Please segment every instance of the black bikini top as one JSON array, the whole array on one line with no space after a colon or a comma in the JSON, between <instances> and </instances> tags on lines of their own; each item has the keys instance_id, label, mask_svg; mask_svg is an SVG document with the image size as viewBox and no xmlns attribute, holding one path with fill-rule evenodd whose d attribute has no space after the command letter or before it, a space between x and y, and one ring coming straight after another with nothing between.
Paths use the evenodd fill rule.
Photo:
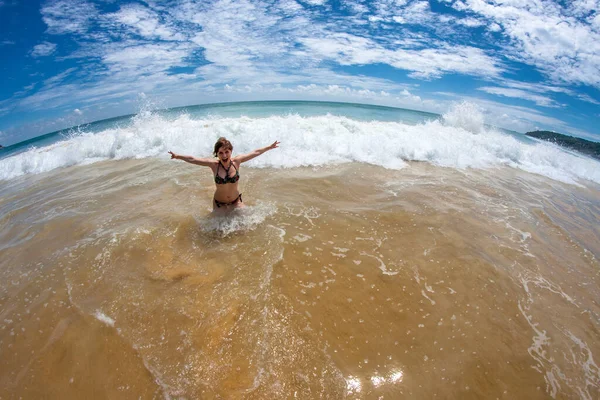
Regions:
<instances>
[{"instance_id":1,"label":"black bikini top","mask_svg":"<svg viewBox=\"0 0 600 400\"><path fill-rule=\"evenodd\" d=\"M215 177L215 183L218 184L237 183L240 177L239 172L232 162L231 163L229 168L225 168L219 160L219 165L218 164L217 169ZM225 177L220 177L218 174L219 170L219 166L220 166L225 170ZM233 176L229 176L229 171L232 166L233 166L236 171L235 175Z\"/></svg>"}]
</instances>

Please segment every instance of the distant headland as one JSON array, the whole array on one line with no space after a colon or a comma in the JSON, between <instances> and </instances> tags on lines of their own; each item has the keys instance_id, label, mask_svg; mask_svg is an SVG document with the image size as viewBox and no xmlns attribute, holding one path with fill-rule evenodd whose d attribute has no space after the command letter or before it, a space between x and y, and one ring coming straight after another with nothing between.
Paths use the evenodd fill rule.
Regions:
<instances>
[{"instance_id":1,"label":"distant headland","mask_svg":"<svg viewBox=\"0 0 600 400\"><path fill-rule=\"evenodd\" d=\"M593 157L600 160L600 143L594 142L579 138L565 135L549 131L535 131L531 132L527 132L526 135L554 143L564 147Z\"/></svg>"}]
</instances>

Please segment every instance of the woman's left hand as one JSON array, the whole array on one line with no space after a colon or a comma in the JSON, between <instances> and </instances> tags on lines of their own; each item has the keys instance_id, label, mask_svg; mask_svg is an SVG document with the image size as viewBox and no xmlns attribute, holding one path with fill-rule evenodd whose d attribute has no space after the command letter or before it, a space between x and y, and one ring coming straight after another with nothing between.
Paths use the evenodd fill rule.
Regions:
<instances>
[{"instance_id":1,"label":"woman's left hand","mask_svg":"<svg viewBox=\"0 0 600 400\"><path fill-rule=\"evenodd\" d=\"M277 141L274 142L274 143L269 146L268 145L268 149L271 149L278 148L278 145L281 143Z\"/></svg>"}]
</instances>

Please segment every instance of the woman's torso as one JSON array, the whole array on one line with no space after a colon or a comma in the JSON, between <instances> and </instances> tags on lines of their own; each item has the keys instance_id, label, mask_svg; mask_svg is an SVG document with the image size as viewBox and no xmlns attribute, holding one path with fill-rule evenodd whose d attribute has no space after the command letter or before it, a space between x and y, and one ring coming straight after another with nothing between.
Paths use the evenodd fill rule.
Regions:
<instances>
[{"instance_id":1,"label":"woman's torso","mask_svg":"<svg viewBox=\"0 0 600 400\"><path fill-rule=\"evenodd\" d=\"M219 160L212 169L215 182L216 189L214 197L217 200L223 202L230 202L236 199L239 195L238 187L239 169L240 164L237 162L232 160L228 171ZM226 179L226 172L228 172L228 175ZM223 184L223 180L228 181ZM222 178L220 180L216 177Z\"/></svg>"}]
</instances>

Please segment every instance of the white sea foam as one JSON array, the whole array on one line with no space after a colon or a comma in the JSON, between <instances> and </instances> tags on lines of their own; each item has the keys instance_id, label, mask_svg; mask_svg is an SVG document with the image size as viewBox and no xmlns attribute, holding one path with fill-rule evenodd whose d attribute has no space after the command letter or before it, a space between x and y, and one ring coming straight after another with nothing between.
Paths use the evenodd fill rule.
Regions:
<instances>
[{"instance_id":1,"label":"white sea foam","mask_svg":"<svg viewBox=\"0 0 600 400\"><path fill-rule=\"evenodd\" d=\"M96 318L97 319L102 322L109 326L114 327L115 321L111 318L106 315L101 311L97 309L94 315Z\"/></svg>"},{"instance_id":2,"label":"white sea foam","mask_svg":"<svg viewBox=\"0 0 600 400\"><path fill-rule=\"evenodd\" d=\"M484 128L484 117L480 108L475 104L467 102L463 102L456 105L445 114L443 116L443 120L445 125L457 128L461 128L467 131L477 134L482 132Z\"/></svg>"},{"instance_id":3,"label":"white sea foam","mask_svg":"<svg viewBox=\"0 0 600 400\"><path fill-rule=\"evenodd\" d=\"M0 160L0 180L7 180L26 174L37 174L63 167L88 164L103 160L154 158L168 159L168 151L209 157L216 139L222 135L233 141L235 153L244 153L279 140L282 146L267 157L259 157L249 162L252 167L287 167L316 166L345 162L358 162L374 164L393 169L403 168L408 160L425 161L435 165L453 168L492 168L498 166L510 166L568 183L576 183L586 180L600 183L600 163L590 158L575 155L549 143L527 142L485 126L481 112L468 103L462 103L451 110L440 119L412 126L400 122L360 121L341 116L328 115L307 117L296 115L273 116L260 118L241 117L237 118L193 118L188 115L166 117L150 113L139 114L129 125L105 130L94 134L84 133L44 148L35 148Z\"/></svg>"},{"instance_id":4,"label":"white sea foam","mask_svg":"<svg viewBox=\"0 0 600 400\"><path fill-rule=\"evenodd\" d=\"M223 215L210 215L197 219L201 230L207 233L211 233L223 237L228 236L236 232L253 230L263 222L266 218L275 213L276 210L273 204L260 203L255 206L250 206L233 210L231 213Z\"/></svg>"}]
</instances>

